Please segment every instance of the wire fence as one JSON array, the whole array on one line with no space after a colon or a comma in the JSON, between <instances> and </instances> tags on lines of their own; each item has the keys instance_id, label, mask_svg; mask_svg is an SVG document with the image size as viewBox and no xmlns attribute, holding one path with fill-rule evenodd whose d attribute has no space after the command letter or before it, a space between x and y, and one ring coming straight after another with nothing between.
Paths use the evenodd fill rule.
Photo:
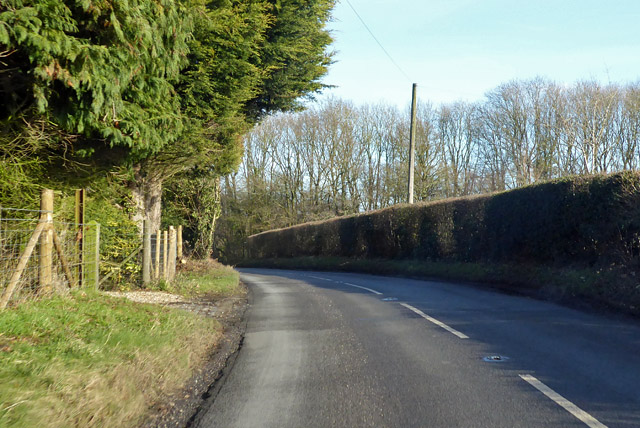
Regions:
<instances>
[{"instance_id":1,"label":"wire fence","mask_svg":"<svg viewBox=\"0 0 640 428\"><path fill-rule=\"evenodd\" d=\"M0 288L4 299L19 303L39 295L48 294L79 286L97 286L99 277L99 248L100 224L94 223L83 224L54 221L51 217L52 211L4 208L0 209Z\"/></svg>"},{"instance_id":2,"label":"wire fence","mask_svg":"<svg viewBox=\"0 0 640 428\"><path fill-rule=\"evenodd\" d=\"M58 234L61 247L61 250L53 252L57 258L52 266L59 271L64 269L65 262L72 274L72 284L67 280L63 285L68 287L79 286L97 287L99 282L100 274L100 247L101 225L95 222L84 223L71 223L59 222L53 221L55 234ZM60 259L66 257L66 262Z\"/></svg>"},{"instance_id":3,"label":"wire fence","mask_svg":"<svg viewBox=\"0 0 640 428\"><path fill-rule=\"evenodd\" d=\"M152 233L145 225L144 234L135 226L110 225L105 227L94 221L86 223L66 222L54 217L53 208L53 191L43 191L42 206L52 209L31 210L0 207L0 311L10 302L15 305L42 295L47 295L78 287L89 287L99 289L114 289L163 280L172 281L176 271L176 259L182 259L182 228L169 227L167 231L157 230Z\"/></svg>"},{"instance_id":4,"label":"wire fence","mask_svg":"<svg viewBox=\"0 0 640 428\"><path fill-rule=\"evenodd\" d=\"M100 276L99 287L105 289L111 289L129 286L133 283L146 283L154 281L172 281L175 276L177 265L176 261L182 259L182 228L170 227L166 230L145 230L142 235L137 231L133 234L103 226L101 235L103 240L100 267ZM147 245L143 245L146 239Z\"/></svg>"},{"instance_id":5,"label":"wire fence","mask_svg":"<svg viewBox=\"0 0 640 428\"><path fill-rule=\"evenodd\" d=\"M141 265L142 259L141 253L142 245L142 238L137 227L131 228L124 228L117 226L103 226L101 230L100 277L99 284L99 289L120 289L139 282L140 280Z\"/></svg>"},{"instance_id":6,"label":"wire fence","mask_svg":"<svg viewBox=\"0 0 640 428\"><path fill-rule=\"evenodd\" d=\"M0 208L0 285L3 291L7 288L12 274L32 235L39 221L42 211ZM39 274L39 255L36 250L34 255L27 260L20 282L19 292L13 297L17 300L23 300L34 294L37 290Z\"/></svg>"}]
</instances>

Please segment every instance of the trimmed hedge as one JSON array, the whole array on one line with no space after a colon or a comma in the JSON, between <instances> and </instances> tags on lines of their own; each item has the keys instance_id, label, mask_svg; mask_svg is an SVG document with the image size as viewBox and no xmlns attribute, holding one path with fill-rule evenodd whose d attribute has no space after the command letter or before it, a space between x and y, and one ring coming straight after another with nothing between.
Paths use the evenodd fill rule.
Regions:
<instances>
[{"instance_id":1,"label":"trimmed hedge","mask_svg":"<svg viewBox=\"0 0 640 428\"><path fill-rule=\"evenodd\" d=\"M634 271L640 266L640 172L623 172L606 176L586 176L565 178L499 193L408 205L402 205L362 214L303 224L250 236L248 240L248 258L253 259L311 256L377 259L407 259L454 262L474 262L507 263L578 267L611 266L625 267Z\"/></svg>"}]
</instances>

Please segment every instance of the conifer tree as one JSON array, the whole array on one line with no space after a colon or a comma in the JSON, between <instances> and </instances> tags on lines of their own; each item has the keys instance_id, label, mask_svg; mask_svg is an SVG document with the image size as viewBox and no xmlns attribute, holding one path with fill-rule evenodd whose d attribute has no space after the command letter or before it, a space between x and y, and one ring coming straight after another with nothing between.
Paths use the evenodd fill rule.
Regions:
<instances>
[{"instance_id":1,"label":"conifer tree","mask_svg":"<svg viewBox=\"0 0 640 428\"><path fill-rule=\"evenodd\" d=\"M0 119L17 133L24 122L41 119L52 123L64 132L78 137L75 148L78 154L86 154L105 148L122 147L126 157L145 158L178 138L182 121L178 99L172 85L185 63L190 26L181 7L172 0L113 2L102 0L5 0L0 9L0 48L3 53L0 77L0 96L6 101L0 108Z\"/></svg>"},{"instance_id":2,"label":"conifer tree","mask_svg":"<svg viewBox=\"0 0 640 428\"><path fill-rule=\"evenodd\" d=\"M269 72L261 83L256 95L246 106L248 116L255 119L276 111L290 111L302 109L301 99L311 97L326 86L319 81L326 73L331 62L332 53L327 51L332 39L326 25L330 19L335 0L268 0L273 21L266 34L265 43L261 51L262 67Z\"/></svg>"},{"instance_id":3,"label":"conifer tree","mask_svg":"<svg viewBox=\"0 0 640 428\"><path fill-rule=\"evenodd\" d=\"M219 194L206 196L206 192L219 192L219 177L228 173L240 164L242 153L241 135L262 117L277 111L286 111L299 108L299 98L313 94L323 88L319 80L326 72L331 56L326 49L332 40L325 27L335 2L324 0L243 1L233 0L216 0L203 3L191 3L190 10L200 10L195 19L194 39L190 43L190 64L183 74L184 79L178 87L186 114L198 122L184 138L184 147L178 145L181 154L187 157L186 167L169 182L168 195L177 206L187 207L191 204L191 209L182 209L183 213L195 213L184 217L184 222L193 225L197 248L205 255L211 252L213 244L212 230L220 213L219 209L202 210L194 205L205 199L219 201ZM199 187L195 195L193 182L211 184Z\"/></svg>"},{"instance_id":4,"label":"conifer tree","mask_svg":"<svg viewBox=\"0 0 640 428\"><path fill-rule=\"evenodd\" d=\"M334 0L133 0L125 1L93 0L4 0L0 6L0 124L4 130L0 137L0 160L10 159L0 165L0 177L25 176L25 170L43 176L56 169L66 171L68 159L82 159L92 169L114 164L130 168L130 188L139 212L138 219L149 216L156 227L159 221L162 181L179 173L185 181L194 177L212 182L237 167L242 157L241 135L268 113L299 108L298 99L321 90L320 77L326 72L331 56L325 51L332 39L325 28ZM25 180L25 185L37 185L36 180Z\"/></svg>"}]
</instances>

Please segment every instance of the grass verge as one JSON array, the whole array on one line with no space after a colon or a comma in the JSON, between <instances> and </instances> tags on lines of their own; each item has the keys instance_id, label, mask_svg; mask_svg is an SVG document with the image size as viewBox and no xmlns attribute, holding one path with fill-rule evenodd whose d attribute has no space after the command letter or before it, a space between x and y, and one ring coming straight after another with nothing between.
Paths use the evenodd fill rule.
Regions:
<instances>
[{"instance_id":1,"label":"grass verge","mask_svg":"<svg viewBox=\"0 0 640 428\"><path fill-rule=\"evenodd\" d=\"M204 361L221 338L221 325L214 319L166 307L135 303L89 291L76 291L67 295L28 302L0 313L0 427L99 427L108 426L135 427L143 422L154 403L181 387ZM181 271L173 288L192 296L229 296L239 292L237 273L221 265L210 271L210 264L196 264Z\"/></svg>"},{"instance_id":2,"label":"grass verge","mask_svg":"<svg viewBox=\"0 0 640 428\"><path fill-rule=\"evenodd\" d=\"M151 287L155 289L181 295L190 298L201 298L209 300L217 300L225 298L243 296L244 292L239 285L239 275L237 271L212 259L207 260L191 260L181 267L172 283L160 282Z\"/></svg>"},{"instance_id":3,"label":"grass verge","mask_svg":"<svg viewBox=\"0 0 640 428\"><path fill-rule=\"evenodd\" d=\"M640 286L637 278L631 273L612 267L606 269L584 268L557 268L545 266L477 263L443 262L411 260L356 259L333 257L298 257L287 258L250 260L237 264L242 267L255 267L293 269L324 270L355 272L384 275L395 275L420 278L452 280L488 284L506 291L523 293L573 306L596 308L640 316Z\"/></svg>"}]
</instances>

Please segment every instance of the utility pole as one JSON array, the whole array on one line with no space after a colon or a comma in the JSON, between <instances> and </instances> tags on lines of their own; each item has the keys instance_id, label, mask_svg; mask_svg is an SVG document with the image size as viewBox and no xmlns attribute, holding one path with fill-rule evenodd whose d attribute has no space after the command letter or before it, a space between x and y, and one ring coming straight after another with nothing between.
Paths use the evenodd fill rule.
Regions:
<instances>
[{"instance_id":1,"label":"utility pole","mask_svg":"<svg viewBox=\"0 0 640 428\"><path fill-rule=\"evenodd\" d=\"M412 93L411 120L410 129L410 146L409 163L408 186L408 203L413 205L414 199L413 197L414 193L414 170L415 144L415 140L416 126L415 122L416 118L416 94L417 84L413 82Z\"/></svg>"}]
</instances>

